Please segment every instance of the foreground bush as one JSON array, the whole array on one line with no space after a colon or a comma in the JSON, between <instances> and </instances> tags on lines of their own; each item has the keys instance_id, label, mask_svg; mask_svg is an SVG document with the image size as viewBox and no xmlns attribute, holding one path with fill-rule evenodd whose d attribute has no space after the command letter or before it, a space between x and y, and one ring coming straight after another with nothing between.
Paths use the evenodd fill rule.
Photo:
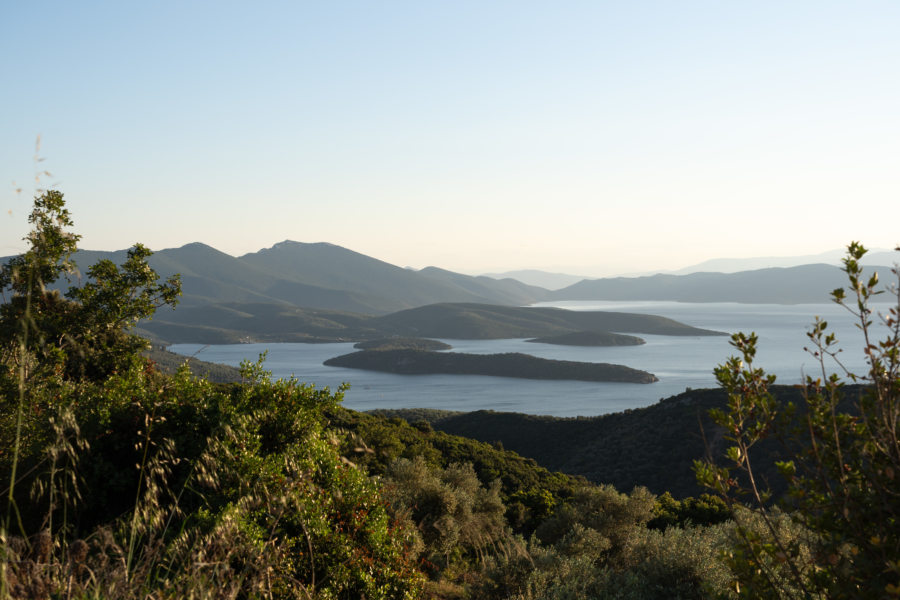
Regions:
<instances>
[{"instance_id":1,"label":"foreground bush","mask_svg":"<svg viewBox=\"0 0 900 600\"><path fill-rule=\"evenodd\" d=\"M669 527L664 530L651 529L646 526L653 513L654 499L645 489L638 488L629 496L606 486L586 488L539 528L528 544L528 553L523 556L496 557L481 596L521 600L604 599L635 600L651 598L689 599L730 597L727 586L732 574L720 556L730 532L730 523L708 527Z\"/></svg>"},{"instance_id":2,"label":"foreground bush","mask_svg":"<svg viewBox=\"0 0 900 600\"><path fill-rule=\"evenodd\" d=\"M323 413L339 404L342 396L287 380L272 381L259 363L243 365L244 383L222 388L192 377L186 366L173 377L162 376L140 355L148 343L130 333L130 327L165 304L173 304L180 290L176 278L160 284L145 260L150 252L138 244L121 267L103 260L88 271L88 282L61 295L49 287L74 267L69 258L79 237L65 231L72 224L59 192L47 192L35 199L29 250L0 269L0 287L5 301L0 307L0 479L3 499L0 526L0 598L347 598L416 598L423 587L412 547L417 537L392 518L375 482L338 452L342 439L328 427Z\"/></svg>"},{"instance_id":3,"label":"foreground bush","mask_svg":"<svg viewBox=\"0 0 900 600\"><path fill-rule=\"evenodd\" d=\"M245 368L252 381L223 391L182 371L170 381L138 370L118 375L99 384L61 385L54 389L53 416L39 437L51 441L33 455L23 454L19 463L31 466L18 481L8 511L15 516L4 531L5 564L4 593L13 598L89 594L115 598L199 596L220 597L415 598L422 582L410 547L416 539L392 519L375 483L337 452L338 439L325 429L320 411L338 402L341 396L288 381L271 382L258 368Z\"/></svg>"}]
</instances>

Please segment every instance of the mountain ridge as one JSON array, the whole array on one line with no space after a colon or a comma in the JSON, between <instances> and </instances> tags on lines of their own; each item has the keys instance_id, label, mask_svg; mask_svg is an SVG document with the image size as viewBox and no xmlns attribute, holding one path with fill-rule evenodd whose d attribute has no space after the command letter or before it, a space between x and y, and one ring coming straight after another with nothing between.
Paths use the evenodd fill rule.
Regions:
<instances>
[{"instance_id":1,"label":"mountain ridge","mask_svg":"<svg viewBox=\"0 0 900 600\"><path fill-rule=\"evenodd\" d=\"M484 276L470 276L431 266L415 272L327 242L306 243L287 240L237 258L198 241L153 253L148 262L162 278L181 273L183 292L178 312L160 311L155 321L142 323L141 328L161 341L224 343L243 341L291 341L360 340L388 336L483 339L528 338L571 334L578 331L661 333L644 329L622 329L622 315L609 322L580 311L522 312L524 306L557 300L725 302L794 304L827 302L827 295L818 291L842 287L846 277L839 268L824 264L771 268L727 274L703 272L684 275L661 274L632 278L620 277L580 281L555 292L508 278L499 280ZM74 257L83 270L101 258L123 263L128 252L79 250ZM670 334L679 335L678 328L661 328Z\"/></svg>"},{"instance_id":2,"label":"mountain ridge","mask_svg":"<svg viewBox=\"0 0 900 600\"><path fill-rule=\"evenodd\" d=\"M266 302L274 304L344 311L379 315L437 302L467 302L523 305L546 299L547 290L511 280L497 281L489 278L469 276L435 268L422 272L408 270L330 243L304 243L287 240L256 252L234 257L200 242L156 251L147 262L162 278L181 273L183 295L180 301L183 306L200 306L225 302L252 303ZM72 279L72 284L79 284L89 266L104 258L120 264L127 258L127 250L107 251L79 250L72 256L82 273ZM64 289L69 286L62 282L56 287Z\"/></svg>"},{"instance_id":3,"label":"mountain ridge","mask_svg":"<svg viewBox=\"0 0 900 600\"><path fill-rule=\"evenodd\" d=\"M792 267L777 267L732 273L701 272L684 275L659 274L632 278L624 277L584 280L566 288L554 291L550 295L552 300L725 302L777 304L827 303L829 297L821 291L844 287L846 276L839 267L825 264L815 264ZM889 267L875 267L881 276L881 281L887 280Z\"/></svg>"}]
</instances>

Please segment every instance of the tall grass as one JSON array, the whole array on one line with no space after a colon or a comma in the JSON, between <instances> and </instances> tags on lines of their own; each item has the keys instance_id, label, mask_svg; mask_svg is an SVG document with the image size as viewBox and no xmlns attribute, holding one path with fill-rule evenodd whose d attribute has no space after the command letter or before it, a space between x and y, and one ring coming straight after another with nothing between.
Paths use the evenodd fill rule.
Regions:
<instances>
[{"instance_id":1,"label":"tall grass","mask_svg":"<svg viewBox=\"0 0 900 600\"><path fill-rule=\"evenodd\" d=\"M285 581L278 568L286 562L288 549L280 545L273 531L262 539L245 530L247 515L260 510L270 514L274 525L292 505L287 494L265 490L247 494L227 509L209 530L181 525L178 531L168 529L183 516L178 500L185 487L191 485L215 492L224 464L215 457L215 450L224 443L236 441L234 430L228 430L222 439L210 440L210 445L194 466L191 479L179 490L171 489L172 468L178 461L172 440L162 440L141 466L139 492L129 517L98 527L82 538L70 538L66 521L51 526L49 518L54 508L78 498L77 489L61 485L50 469L48 525L32 535L3 536L3 576L2 599L47 598L105 598L110 599L165 598L314 597L300 581ZM63 435L48 452L77 450L85 447ZM151 443L148 437L139 443L148 447Z\"/></svg>"}]
</instances>

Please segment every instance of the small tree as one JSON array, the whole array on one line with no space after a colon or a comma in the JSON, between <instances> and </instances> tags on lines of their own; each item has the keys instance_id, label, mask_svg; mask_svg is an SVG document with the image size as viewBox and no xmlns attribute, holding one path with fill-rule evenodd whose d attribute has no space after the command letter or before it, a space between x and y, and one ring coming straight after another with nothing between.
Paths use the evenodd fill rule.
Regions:
<instances>
[{"instance_id":1,"label":"small tree","mask_svg":"<svg viewBox=\"0 0 900 600\"><path fill-rule=\"evenodd\" d=\"M62 275L74 272L75 264L70 260L71 254L75 252L80 236L65 230L73 225L69 212L65 207L62 193L50 190L35 198L33 209L28 220L34 229L23 239L30 244L29 250L25 253L9 260L7 264L0 267L0 290L5 294L8 287L14 295L8 302L15 304L29 297L40 298L46 291L45 286L54 282Z\"/></svg>"},{"instance_id":2,"label":"small tree","mask_svg":"<svg viewBox=\"0 0 900 600\"><path fill-rule=\"evenodd\" d=\"M81 287L72 287L64 296L48 287L75 271L75 264L71 258L81 237L66 230L73 223L60 192L50 190L35 198L34 207L29 219L34 228L24 239L31 245L28 251L9 260L0 270L0 290L4 301L0 308L0 365L5 366L8 374L17 367L22 369L27 380L37 370L43 369L71 379L99 379L130 364L146 346L146 341L128 332L140 319L151 318L156 309L166 304L174 306L181 292L180 281L177 275L159 284L159 277L146 262L152 253L140 243L128 251L128 258L121 267L108 260L101 260L87 271L88 281Z\"/></svg>"},{"instance_id":3,"label":"small tree","mask_svg":"<svg viewBox=\"0 0 900 600\"><path fill-rule=\"evenodd\" d=\"M715 369L716 378L728 393L728 410L712 410L712 419L724 429L725 438L733 444L726 453L729 466L717 466L711 460L695 462L698 482L717 491L738 509L737 499L748 500L762 525L752 526L736 512L738 538L728 558L737 578L735 589L745 597L813 598L900 597L900 425L900 286L891 286L892 304L887 314L878 315L887 331L884 340L876 341L871 300L880 293L877 274L865 278L859 262L867 250L856 242L849 245L843 268L849 279L849 297L843 288L832 291L833 300L853 313L863 334L867 374L861 375L848 371L839 359L836 336L827 332L827 323L817 318L808 335L812 345L807 349L818 361L820 374L806 379L802 406L781 405L769 390L776 378L753 366L757 343L756 335L734 334L732 344L741 354ZM789 517L804 528L805 536L788 535L771 506L771 494L760 481L751 459L753 446L771 436L785 442L785 460L775 463L788 484L783 506ZM862 383L861 390L845 391L845 382ZM833 364L844 376L827 372ZM900 282L900 267L892 270Z\"/></svg>"}]
</instances>

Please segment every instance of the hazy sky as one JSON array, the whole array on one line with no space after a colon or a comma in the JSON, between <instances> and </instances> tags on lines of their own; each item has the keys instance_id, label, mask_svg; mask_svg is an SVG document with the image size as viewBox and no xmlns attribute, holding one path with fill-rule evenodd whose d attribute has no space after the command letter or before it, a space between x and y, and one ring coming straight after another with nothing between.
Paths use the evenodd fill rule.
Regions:
<instances>
[{"instance_id":1,"label":"hazy sky","mask_svg":"<svg viewBox=\"0 0 900 600\"><path fill-rule=\"evenodd\" d=\"M0 5L0 256L22 250L36 167L54 174L43 180L64 192L86 249L119 249L140 241L157 250L199 240L237 256L284 240L329 241L404 267L434 265L465 272L532 267L596 275L685 266L708 258L812 254L860 240L870 246L893 247L900 239L900 1L689 2L403 1L233 2L44 2L33 0ZM37 135L45 163L32 163Z\"/></svg>"}]
</instances>

